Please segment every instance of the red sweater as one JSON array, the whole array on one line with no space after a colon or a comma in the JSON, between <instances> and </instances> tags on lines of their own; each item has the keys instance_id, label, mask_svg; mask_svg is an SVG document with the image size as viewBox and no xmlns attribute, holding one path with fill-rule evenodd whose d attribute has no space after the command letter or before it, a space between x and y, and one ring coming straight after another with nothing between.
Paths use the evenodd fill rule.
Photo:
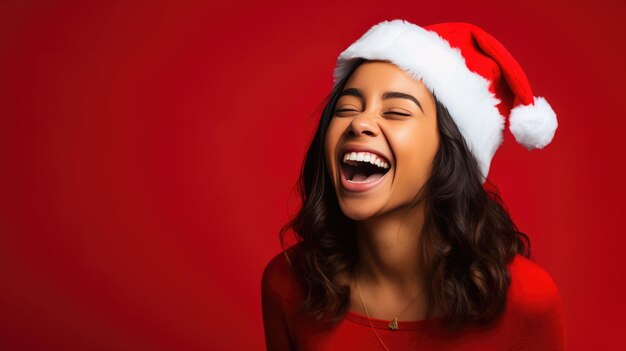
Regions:
<instances>
[{"instance_id":1,"label":"red sweater","mask_svg":"<svg viewBox=\"0 0 626 351\"><path fill-rule=\"evenodd\" d=\"M563 309L558 289L549 274L534 262L517 254L509 266L511 284L504 313L498 320L489 326L475 327L466 327L452 336L443 334L439 329L430 327L424 333L420 333L424 321L398 321L399 331L388 330L388 320L370 319L380 337L390 350L407 350L420 334L422 335L415 343L412 350L538 350L547 351L564 349ZM264 271L262 281L262 309L267 349L271 351L278 350L385 350L369 324L366 316L350 311L344 317L339 324L332 328L325 328L295 315L295 304L303 298L304 290L281 252L270 261ZM289 258L298 257L290 254Z\"/></svg>"}]
</instances>

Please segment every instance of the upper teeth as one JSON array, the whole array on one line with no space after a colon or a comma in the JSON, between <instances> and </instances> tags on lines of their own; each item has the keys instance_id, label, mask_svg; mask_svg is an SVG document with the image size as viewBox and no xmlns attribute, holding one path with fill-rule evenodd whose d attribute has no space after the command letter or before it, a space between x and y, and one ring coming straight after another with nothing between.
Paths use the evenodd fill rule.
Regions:
<instances>
[{"instance_id":1,"label":"upper teeth","mask_svg":"<svg viewBox=\"0 0 626 351\"><path fill-rule=\"evenodd\" d=\"M389 164L377 155L372 153L366 152L348 152L344 154L343 161L345 163L350 160L353 161L368 162L377 166L385 169L389 168Z\"/></svg>"}]
</instances>

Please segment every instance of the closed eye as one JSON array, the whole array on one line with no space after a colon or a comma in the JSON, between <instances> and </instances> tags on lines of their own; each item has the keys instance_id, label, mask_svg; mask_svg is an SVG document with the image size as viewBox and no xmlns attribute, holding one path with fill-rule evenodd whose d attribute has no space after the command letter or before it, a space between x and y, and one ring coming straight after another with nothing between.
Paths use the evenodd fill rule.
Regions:
<instances>
[{"instance_id":1,"label":"closed eye","mask_svg":"<svg viewBox=\"0 0 626 351\"><path fill-rule=\"evenodd\" d=\"M334 113L347 112L358 112L358 110L350 109L338 109L334 111L336 112ZM393 114L403 116L412 116L409 114L403 113L392 111L391 112L387 112L383 114Z\"/></svg>"},{"instance_id":2,"label":"closed eye","mask_svg":"<svg viewBox=\"0 0 626 351\"><path fill-rule=\"evenodd\" d=\"M391 112L387 112L383 114L393 114L403 116L410 116L412 115L408 114L393 111Z\"/></svg>"},{"instance_id":3,"label":"closed eye","mask_svg":"<svg viewBox=\"0 0 626 351\"><path fill-rule=\"evenodd\" d=\"M358 110L352 109L339 109L335 110L335 111L334 115L338 115L343 112L359 112Z\"/></svg>"}]
</instances>

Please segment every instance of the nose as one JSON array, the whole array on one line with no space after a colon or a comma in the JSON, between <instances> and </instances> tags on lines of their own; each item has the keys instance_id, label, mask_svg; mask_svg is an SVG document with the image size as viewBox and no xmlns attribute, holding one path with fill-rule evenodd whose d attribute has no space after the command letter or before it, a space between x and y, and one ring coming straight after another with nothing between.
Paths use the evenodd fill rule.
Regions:
<instances>
[{"instance_id":1,"label":"nose","mask_svg":"<svg viewBox=\"0 0 626 351\"><path fill-rule=\"evenodd\" d=\"M347 131L348 135L353 136L359 136L363 135L376 136L381 132L374 117L371 113L364 113L359 116L352 119Z\"/></svg>"}]
</instances>

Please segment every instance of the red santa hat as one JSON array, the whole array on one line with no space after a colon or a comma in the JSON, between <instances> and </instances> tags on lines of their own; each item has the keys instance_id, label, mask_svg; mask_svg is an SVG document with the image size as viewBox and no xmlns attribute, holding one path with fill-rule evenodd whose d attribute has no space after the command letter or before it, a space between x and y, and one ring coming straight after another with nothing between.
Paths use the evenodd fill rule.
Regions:
<instances>
[{"instance_id":1,"label":"red santa hat","mask_svg":"<svg viewBox=\"0 0 626 351\"><path fill-rule=\"evenodd\" d=\"M423 27L398 19L379 23L373 26L360 38L339 55L334 72L334 85L347 75L356 59L386 60L408 72L413 78L421 80L426 86L448 110L477 160L485 182L494 153L502 142L506 116L509 120L509 129L517 141L529 150L536 148L541 149L551 142L558 125L555 112L543 97L534 96L526 75L518 63L499 41L477 26L466 23L444 23Z\"/></svg>"}]
</instances>

